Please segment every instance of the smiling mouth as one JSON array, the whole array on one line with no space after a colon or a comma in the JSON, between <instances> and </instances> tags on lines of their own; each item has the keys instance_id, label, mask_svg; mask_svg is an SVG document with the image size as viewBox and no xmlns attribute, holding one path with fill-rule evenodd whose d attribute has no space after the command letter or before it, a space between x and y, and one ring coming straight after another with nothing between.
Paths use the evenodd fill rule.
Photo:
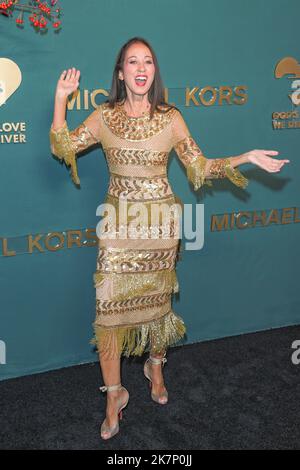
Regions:
<instances>
[{"instance_id":1,"label":"smiling mouth","mask_svg":"<svg viewBox=\"0 0 300 470\"><path fill-rule=\"evenodd\" d=\"M135 79L135 83L139 86L143 86L145 85L147 81L147 77L139 76L138 75Z\"/></svg>"}]
</instances>

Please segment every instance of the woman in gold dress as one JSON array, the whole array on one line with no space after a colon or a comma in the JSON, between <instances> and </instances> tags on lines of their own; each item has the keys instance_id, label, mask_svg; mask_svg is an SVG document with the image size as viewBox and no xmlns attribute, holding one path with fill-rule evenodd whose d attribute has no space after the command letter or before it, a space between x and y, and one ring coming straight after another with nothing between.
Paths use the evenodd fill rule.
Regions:
<instances>
[{"instance_id":1,"label":"woman in gold dress","mask_svg":"<svg viewBox=\"0 0 300 470\"><path fill-rule=\"evenodd\" d=\"M63 71L57 83L53 121L50 130L51 152L70 166L72 178L75 184L79 184L76 162L77 154L95 144L101 144L107 160L110 174L109 186L105 202L115 209L117 217L112 236L99 236L96 270L94 277L96 293L96 314L94 328L95 335L91 342L98 346L99 357L104 385L100 390L109 392L107 396L106 415L101 427L101 437L108 440L119 431L119 420L122 416L122 409L128 404L129 394L126 388L121 385L120 356L141 355L146 351L151 352L144 365L144 374L150 382L152 399L159 404L167 404L168 394L165 386L162 371L168 346L174 344L185 335L185 326L181 317L172 310L171 303L172 293L179 291L175 268L179 248L178 223L178 211L171 212L167 222L162 215L157 225L152 225L151 211L162 204L169 208L178 207L176 195L172 191L166 172L169 155L173 147L186 170L188 178L196 191L205 184L212 185L211 179L227 178L235 185L246 188L247 180L236 167L245 163L253 163L269 172L278 172L287 160L279 160L271 157L277 155L277 151L255 150L233 157L211 159L205 157L190 133L180 111L164 101L163 86L155 53L146 39L135 37L126 42L117 56L109 98L106 102L100 105L74 130L69 131L65 118L67 97L78 88L80 72L74 68ZM140 202L146 210L147 223L140 224L134 236L124 235L124 229L128 230L128 224L118 224L121 202L126 200L129 220L130 207Z\"/></svg>"}]
</instances>

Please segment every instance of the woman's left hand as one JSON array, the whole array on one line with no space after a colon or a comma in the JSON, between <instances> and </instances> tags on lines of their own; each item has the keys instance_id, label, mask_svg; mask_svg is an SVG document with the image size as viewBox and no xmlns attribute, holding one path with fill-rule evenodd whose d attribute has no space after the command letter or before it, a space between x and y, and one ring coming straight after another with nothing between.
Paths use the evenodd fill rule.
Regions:
<instances>
[{"instance_id":1,"label":"woman's left hand","mask_svg":"<svg viewBox=\"0 0 300 470\"><path fill-rule=\"evenodd\" d=\"M279 160L271 157L280 153L274 150L265 150L255 149L245 153L246 154L248 162L252 163L269 172L279 172L284 164L291 162L286 159Z\"/></svg>"}]
</instances>

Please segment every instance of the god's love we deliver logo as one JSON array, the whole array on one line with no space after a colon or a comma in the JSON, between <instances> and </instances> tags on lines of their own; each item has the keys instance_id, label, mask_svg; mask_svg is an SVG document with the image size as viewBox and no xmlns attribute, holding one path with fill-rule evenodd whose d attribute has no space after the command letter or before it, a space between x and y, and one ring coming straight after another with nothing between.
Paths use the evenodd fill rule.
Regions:
<instances>
[{"instance_id":1,"label":"god's love we deliver logo","mask_svg":"<svg viewBox=\"0 0 300 470\"><path fill-rule=\"evenodd\" d=\"M17 64L11 60L7 58L0 58L0 106L4 105L13 93L17 90L20 85L22 80L22 76L21 71Z\"/></svg>"},{"instance_id":2,"label":"god's love we deliver logo","mask_svg":"<svg viewBox=\"0 0 300 470\"><path fill-rule=\"evenodd\" d=\"M22 79L21 71L17 64L8 58L0 58L0 107L6 104L9 99L20 86ZM26 126L24 122L17 122L13 123L4 121L0 127L0 143L21 143L26 142L25 136Z\"/></svg>"},{"instance_id":3,"label":"god's love we deliver logo","mask_svg":"<svg viewBox=\"0 0 300 470\"><path fill-rule=\"evenodd\" d=\"M299 113L300 99L300 64L294 57L285 57L278 62L275 67L274 75L276 79L281 79L286 78L291 80L290 85L291 93L287 95L292 109L284 111L276 111L272 113L272 122L274 130L285 129L293 129L300 128L300 117Z\"/></svg>"}]
</instances>

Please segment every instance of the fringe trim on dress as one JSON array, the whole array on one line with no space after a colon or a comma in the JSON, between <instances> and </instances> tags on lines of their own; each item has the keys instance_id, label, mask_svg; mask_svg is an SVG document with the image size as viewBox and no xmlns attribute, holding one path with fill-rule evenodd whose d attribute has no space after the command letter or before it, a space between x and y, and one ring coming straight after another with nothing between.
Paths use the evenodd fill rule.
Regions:
<instances>
[{"instance_id":1,"label":"fringe trim on dress","mask_svg":"<svg viewBox=\"0 0 300 470\"><path fill-rule=\"evenodd\" d=\"M206 178L205 175L206 158L200 155L193 161L187 165L187 176L194 186L195 191L205 184L211 187L214 186L210 178ZM227 178L235 185L244 189L248 186L248 179L242 174L238 168L231 167L230 159L228 158L224 166L224 171Z\"/></svg>"},{"instance_id":2,"label":"fringe trim on dress","mask_svg":"<svg viewBox=\"0 0 300 470\"><path fill-rule=\"evenodd\" d=\"M183 319L171 310L161 318L137 325L127 326L102 327L93 322L94 336L89 343L97 346L97 352L101 352L106 359L113 359L123 355L127 357L132 356L140 356L145 352L159 353L167 349L170 345L175 343L185 336L186 330Z\"/></svg>"},{"instance_id":3,"label":"fringe trim on dress","mask_svg":"<svg viewBox=\"0 0 300 470\"><path fill-rule=\"evenodd\" d=\"M59 129L55 130L53 128L53 122L52 124L49 133L51 152L59 158L60 160L65 162L67 166L70 166L70 170L72 180L75 184L80 185L80 180L78 176L76 154L70 136L70 134L66 120L65 120L63 124Z\"/></svg>"},{"instance_id":4,"label":"fringe trim on dress","mask_svg":"<svg viewBox=\"0 0 300 470\"><path fill-rule=\"evenodd\" d=\"M225 167L225 171L226 175L231 181L235 185L244 189L247 187L248 183L248 179L242 174L238 168L232 168L229 161L227 161Z\"/></svg>"},{"instance_id":5,"label":"fringe trim on dress","mask_svg":"<svg viewBox=\"0 0 300 470\"><path fill-rule=\"evenodd\" d=\"M95 272L93 276L95 288L101 286L101 283L108 282L111 290L110 292L114 300L118 301L138 296L142 296L146 293L155 289L159 286L163 287L164 291L177 293L179 290L179 285L175 269L171 270L164 270L155 272L139 273L111 273Z\"/></svg>"},{"instance_id":6,"label":"fringe trim on dress","mask_svg":"<svg viewBox=\"0 0 300 470\"><path fill-rule=\"evenodd\" d=\"M205 175L206 158L201 155L200 154L195 160L188 164L186 168L187 176L188 180L193 184L195 192L197 190L205 184L209 186L212 186L212 182L211 180L206 178Z\"/></svg>"}]
</instances>

